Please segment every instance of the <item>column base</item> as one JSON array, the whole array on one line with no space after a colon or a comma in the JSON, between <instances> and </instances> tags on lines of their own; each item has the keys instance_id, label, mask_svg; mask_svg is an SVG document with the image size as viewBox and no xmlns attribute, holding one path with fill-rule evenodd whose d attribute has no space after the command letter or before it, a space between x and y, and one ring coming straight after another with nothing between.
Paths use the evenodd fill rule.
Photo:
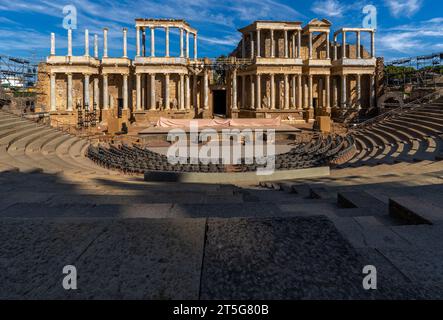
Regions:
<instances>
[{"instance_id":1,"label":"column base","mask_svg":"<svg viewBox=\"0 0 443 320\"><path fill-rule=\"evenodd\" d=\"M305 112L305 119L307 123L313 123L315 122L314 115L314 109L307 109Z\"/></svg>"}]
</instances>

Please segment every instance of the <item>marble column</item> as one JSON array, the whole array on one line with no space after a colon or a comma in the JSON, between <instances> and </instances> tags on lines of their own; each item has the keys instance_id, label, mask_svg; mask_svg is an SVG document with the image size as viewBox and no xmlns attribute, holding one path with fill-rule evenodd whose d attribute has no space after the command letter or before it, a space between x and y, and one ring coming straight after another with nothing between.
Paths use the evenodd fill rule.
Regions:
<instances>
[{"instance_id":1,"label":"marble column","mask_svg":"<svg viewBox=\"0 0 443 320\"><path fill-rule=\"evenodd\" d=\"M356 32L357 42L357 46L356 51L357 59L363 58L361 56L361 36L360 31L358 31Z\"/></svg>"},{"instance_id":2,"label":"marble column","mask_svg":"<svg viewBox=\"0 0 443 320\"><path fill-rule=\"evenodd\" d=\"M170 95L169 91L170 85L170 76L167 72L164 76L165 78L165 86L164 91L165 97L164 102L165 100L165 104L164 106L165 110L170 110Z\"/></svg>"},{"instance_id":3,"label":"marble column","mask_svg":"<svg viewBox=\"0 0 443 320\"><path fill-rule=\"evenodd\" d=\"M271 97L270 98L271 102L270 105L270 109L275 109L275 78L274 74L270 74L270 93Z\"/></svg>"},{"instance_id":4,"label":"marble column","mask_svg":"<svg viewBox=\"0 0 443 320\"><path fill-rule=\"evenodd\" d=\"M68 52L67 56L70 57L72 56L72 29L68 29Z\"/></svg>"},{"instance_id":5,"label":"marble column","mask_svg":"<svg viewBox=\"0 0 443 320\"><path fill-rule=\"evenodd\" d=\"M329 42L330 33L328 32L326 32L326 59L330 59L330 40Z\"/></svg>"},{"instance_id":6,"label":"marble column","mask_svg":"<svg viewBox=\"0 0 443 320\"><path fill-rule=\"evenodd\" d=\"M126 74L124 74L122 75L123 79L123 89L122 87L123 95L123 110L127 110L128 108L128 75Z\"/></svg>"},{"instance_id":7,"label":"marble column","mask_svg":"<svg viewBox=\"0 0 443 320\"><path fill-rule=\"evenodd\" d=\"M259 74L257 74L256 79L256 85L255 83L256 89L256 95L255 99L256 107L257 110L262 109L262 102L261 85L261 75Z\"/></svg>"},{"instance_id":8,"label":"marble column","mask_svg":"<svg viewBox=\"0 0 443 320\"><path fill-rule=\"evenodd\" d=\"M236 110L238 109L237 106L237 71L235 68L232 73L232 110Z\"/></svg>"},{"instance_id":9,"label":"marble column","mask_svg":"<svg viewBox=\"0 0 443 320\"><path fill-rule=\"evenodd\" d=\"M298 34L297 39L298 43L297 48L297 58L301 58L301 30L298 30Z\"/></svg>"},{"instance_id":10,"label":"marble column","mask_svg":"<svg viewBox=\"0 0 443 320\"><path fill-rule=\"evenodd\" d=\"M51 73L50 76L50 111L56 111L56 75L55 73Z\"/></svg>"},{"instance_id":11,"label":"marble column","mask_svg":"<svg viewBox=\"0 0 443 320\"><path fill-rule=\"evenodd\" d=\"M193 107L194 109L198 109L198 92L197 94L198 82L197 84L198 80L197 75L193 75L192 78L192 91L193 103Z\"/></svg>"},{"instance_id":12,"label":"marble column","mask_svg":"<svg viewBox=\"0 0 443 320\"><path fill-rule=\"evenodd\" d=\"M375 49L375 31L372 31L371 34L371 57L374 58L375 58L376 54Z\"/></svg>"},{"instance_id":13,"label":"marble column","mask_svg":"<svg viewBox=\"0 0 443 320\"><path fill-rule=\"evenodd\" d=\"M289 109L290 100L289 81L288 74L285 74L284 77L284 109Z\"/></svg>"},{"instance_id":14,"label":"marble column","mask_svg":"<svg viewBox=\"0 0 443 320\"><path fill-rule=\"evenodd\" d=\"M344 75L342 77L342 87L341 102L341 106L344 110L345 109L347 108L347 77L348 76Z\"/></svg>"},{"instance_id":15,"label":"marble column","mask_svg":"<svg viewBox=\"0 0 443 320\"><path fill-rule=\"evenodd\" d=\"M55 55L55 33L51 33L51 48L50 55L53 56Z\"/></svg>"},{"instance_id":16,"label":"marble column","mask_svg":"<svg viewBox=\"0 0 443 320\"><path fill-rule=\"evenodd\" d=\"M73 110L73 106L72 104L73 100L72 83L72 73L67 73L67 111L71 111Z\"/></svg>"},{"instance_id":17,"label":"marble column","mask_svg":"<svg viewBox=\"0 0 443 320\"><path fill-rule=\"evenodd\" d=\"M302 87L302 76L300 73L298 76L297 74L298 82L298 98L297 109L299 110L303 109L303 104L302 100L303 96Z\"/></svg>"},{"instance_id":18,"label":"marble column","mask_svg":"<svg viewBox=\"0 0 443 320\"><path fill-rule=\"evenodd\" d=\"M322 107L324 107L324 98L323 91L324 93L323 83L323 79L319 78L318 80L317 91L318 96L317 97L317 108Z\"/></svg>"},{"instance_id":19,"label":"marble column","mask_svg":"<svg viewBox=\"0 0 443 320\"><path fill-rule=\"evenodd\" d=\"M98 59L99 57L98 42L98 35L96 34L94 34L94 58Z\"/></svg>"},{"instance_id":20,"label":"marble column","mask_svg":"<svg viewBox=\"0 0 443 320\"><path fill-rule=\"evenodd\" d=\"M313 47L312 40L313 42L312 36L312 32L309 31L309 41L308 45L309 59L312 59L313 55L313 50L312 45Z\"/></svg>"},{"instance_id":21,"label":"marble column","mask_svg":"<svg viewBox=\"0 0 443 320\"><path fill-rule=\"evenodd\" d=\"M309 75L308 78L308 105L309 109L313 109L313 75Z\"/></svg>"},{"instance_id":22,"label":"marble column","mask_svg":"<svg viewBox=\"0 0 443 320\"><path fill-rule=\"evenodd\" d=\"M291 81L292 83L292 95L291 104L291 108L294 109L296 108L296 99L297 95L296 93L297 89L296 80L297 80L296 75L292 75Z\"/></svg>"},{"instance_id":23,"label":"marble column","mask_svg":"<svg viewBox=\"0 0 443 320\"><path fill-rule=\"evenodd\" d=\"M140 28L138 25L136 28L136 57L139 57L140 55Z\"/></svg>"},{"instance_id":24,"label":"marble column","mask_svg":"<svg viewBox=\"0 0 443 320\"><path fill-rule=\"evenodd\" d=\"M326 112L330 113L330 79L330 75L326 75L325 78L326 96L325 102Z\"/></svg>"},{"instance_id":25,"label":"marble column","mask_svg":"<svg viewBox=\"0 0 443 320\"><path fill-rule=\"evenodd\" d=\"M292 47L292 58L297 58L296 53L296 35L294 31L292 34L292 41L291 39Z\"/></svg>"},{"instance_id":26,"label":"marble column","mask_svg":"<svg viewBox=\"0 0 443 320\"><path fill-rule=\"evenodd\" d=\"M194 59L197 59L198 56L197 51L197 33L195 33L194 36Z\"/></svg>"},{"instance_id":27,"label":"marble column","mask_svg":"<svg viewBox=\"0 0 443 320\"><path fill-rule=\"evenodd\" d=\"M145 28L142 28L142 56L145 57L146 57L146 32Z\"/></svg>"},{"instance_id":28,"label":"marble column","mask_svg":"<svg viewBox=\"0 0 443 320\"><path fill-rule=\"evenodd\" d=\"M89 57L89 33L88 29L85 29L84 34L84 36L85 40L84 38L85 44L84 42L85 50L84 55L85 57Z\"/></svg>"},{"instance_id":29,"label":"marble column","mask_svg":"<svg viewBox=\"0 0 443 320\"><path fill-rule=\"evenodd\" d=\"M337 45L337 34L334 34L333 45L334 46L333 51L334 49L333 54L334 55L333 58L335 60L339 59L338 58Z\"/></svg>"},{"instance_id":30,"label":"marble column","mask_svg":"<svg viewBox=\"0 0 443 320\"><path fill-rule=\"evenodd\" d=\"M259 28L257 31L257 56L258 58L261 57L261 38L260 40L261 36L260 37L261 32Z\"/></svg>"},{"instance_id":31,"label":"marble column","mask_svg":"<svg viewBox=\"0 0 443 320\"><path fill-rule=\"evenodd\" d=\"M125 58L129 57L127 55L127 28L123 28L123 57Z\"/></svg>"},{"instance_id":32,"label":"marble column","mask_svg":"<svg viewBox=\"0 0 443 320\"><path fill-rule=\"evenodd\" d=\"M86 107L87 105L88 110L91 110L90 101L90 91L89 93L90 75L88 74L84 74L84 103Z\"/></svg>"},{"instance_id":33,"label":"marble column","mask_svg":"<svg viewBox=\"0 0 443 320\"><path fill-rule=\"evenodd\" d=\"M289 57L289 53L288 36L288 31L286 30L284 30L284 57L287 58Z\"/></svg>"},{"instance_id":34,"label":"marble column","mask_svg":"<svg viewBox=\"0 0 443 320\"><path fill-rule=\"evenodd\" d=\"M184 52L183 48L184 50L183 43L183 30L184 29L180 28L180 57L182 58L184 57L184 53L183 50Z\"/></svg>"},{"instance_id":35,"label":"marble column","mask_svg":"<svg viewBox=\"0 0 443 320\"><path fill-rule=\"evenodd\" d=\"M186 74L185 77L185 108L189 110L191 107L191 103L190 86L190 82L189 75Z\"/></svg>"},{"instance_id":36,"label":"marble column","mask_svg":"<svg viewBox=\"0 0 443 320\"><path fill-rule=\"evenodd\" d=\"M96 109L100 108L99 107L99 96L100 92L99 87L99 80L98 75L94 77L93 82L93 96L94 94L93 102L95 105Z\"/></svg>"},{"instance_id":37,"label":"marble column","mask_svg":"<svg viewBox=\"0 0 443 320\"><path fill-rule=\"evenodd\" d=\"M250 58L253 59L254 57L255 48L254 47L254 39L253 32L250 32L250 40L251 50L251 54Z\"/></svg>"},{"instance_id":38,"label":"marble column","mask_svg":"<svg viewBox=\"0 0 443 320\"><path fill-rule=\"evenodd\" d=\"M362 75L358 74L356 76L356 82L357 100L357 109L360 110L361 110L361 76Z\"/></svg>"},{"instance_id":39,"label":"marble column","mask_svg":"<svg viewBox=\"0 0 443 320\"><path fill-rule=\"evenodd\" d=\"M333 94L332 99L333 103L333 107L336 108L338 107L338 85L337 80L334 76L332 83Z\"/></svg>"},{"instance_id":40,"label":"marble column","mask_svg":"<svg viewBox=\"0 0 443 320\"><path fill-rule=\"evenodd\" d=\"M275 56L275 46L274 31L272 28L270 31L270 37L271 53L271 58L274 58Z\"/></svg>"},{"instance_id":41,"label":"marble column","mask_svg":"<svg viewBox=\"0 0 443 320\"><path fill-rule=\"evenodd\" d=\"M169 27L165 27L165 57L169 57L170 56L170 52L169 37L170 32L169 31Z\"/></svg>"},{"instance_id":42,"label":"marble column","mask_svg":"<svg viewBox=\"0 0 443 320\"><path fill-rule=\"evenodd\" d=\"M375 77L374 75L370 75L370 108L373 108L375 105L375 99L376 95L375 88Z\"/></svg>"},{"instance_id":43,"label":"marble column","mask_svg":"<svg viewBox=\"0 0 443 320\"><path fill-rule=\"evenodd\" d=\"M209 79L208 72L206 69L204 72L203 89L204 101L203 106L205 110L208 110L209 108Z\"/></svg>"},{"instance_id":44,"label":"marble column","mask_svg":"<svg viewBox=\"0 0 443 320\"><path fill-rule=\"evenodd\" d=\"M137 73L136 76L136 110L139 111L141 110L141 74Z\"/></svg>"},{"instance_id":45,"label":"marble column","mask_svg":"<svg viewBox=\"0 0 443 320\"><path fill-rule=\"evenodd\" d=\"M108 40L107 33L108 35L108 30L109 29L105 28L103 30L103 50L104 50L103 54L103 58L107 58L108 56Z\"/></svg>"},{"instance_id":46,"label":"marble column","mask_svg":"<svg viewBox=\"0 0 443 320\"><path fill-rule=\"evenodd\" d=\"M179 86L180 92L180 110L184 110L185 109L184 102L184 74L180 74Z\"/></svg>"},{"instance_id":47,"label":"marble column","mask_svg":"<svg viewBox=\"0 0 443 320\"><path fill-rule=\"evenodd\" d=\"M255 91L256 89L254 84L254 80L252 75L250 75L250 107L251 109L255 109L256 105L255 104ZM257 79L259 76L260 75L257 75Z\"/></svg>"},{"instance_id":48,"label":"marble column","mask_svg":"<svg viewBox=\"0 0 443 320\"><path fill-rule=\"evenodd\" d=\"M150 110L156 110L156 87L155 83L156 81L155 79L156 75L155 73L151 73L150 76Z\"/></svg>"},{"instance_id":49,"label":"marble column","mask_svg":"<svg viewBox=\"0 0 443 320\"><path fill-rule=\"evenodd\" d=\"M186 31L186 58L189 58L190 54L189 56L189 31Z\"/></svg>"},{"instance_id":50,"label":"marble column","mask_svg":"<svg viewBox=\"0 0 443 320\"><path fill-rule=\"evenodd\" d=\"M150 36L151 42L150 40L151 48L151 57L155 57L155 29L156 28L152 27L150 29Z\"/></svg>"},{"instance_id":51,"label":"marble column","mask_svg":"<svg viewBox=\"0 0 443 320\"><path fill-rule=\"evenodd\" d=\"M346 58L346 32L342 32L342 58Z\"/></svg>"}]
</instances>

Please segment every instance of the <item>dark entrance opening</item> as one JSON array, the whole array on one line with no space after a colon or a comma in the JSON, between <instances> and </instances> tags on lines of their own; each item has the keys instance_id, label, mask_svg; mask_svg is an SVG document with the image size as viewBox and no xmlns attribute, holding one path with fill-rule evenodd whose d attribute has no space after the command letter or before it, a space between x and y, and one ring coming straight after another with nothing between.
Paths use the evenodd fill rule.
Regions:
<instances>
[{"instance_id":1,"label":"dark entrance opening","mask_svg":"<svg viewBox=\"0 0 443 320\"><path fill-rule=\"evenodd\" d=\"M226 90L214 90L212 91L213 95L213 113L216 115L221 115L225 116L227 111L226 108L226 101L227 103L226 94Z\"/></svg>"}]
</instances>

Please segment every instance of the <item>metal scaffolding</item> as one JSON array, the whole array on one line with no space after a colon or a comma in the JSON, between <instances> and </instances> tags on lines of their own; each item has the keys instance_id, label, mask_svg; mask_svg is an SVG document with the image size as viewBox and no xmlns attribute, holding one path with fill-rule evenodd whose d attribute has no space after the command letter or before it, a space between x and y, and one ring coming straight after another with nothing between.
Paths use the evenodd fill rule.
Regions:
<instances>
[{"instance_id":1,"label":"metal scaffolding","mask_svg":"<svg viewBox=\"0 0 443 320\"><path fill-rule=\"evenodd\" d=\"M34 86L37 80L37 74L38 62L34 61L34 62L30 59L26 59L15 57L0 55L0 82L2 86L14 88L22 88L26 89Z\"/></svg>"}]
</instances>

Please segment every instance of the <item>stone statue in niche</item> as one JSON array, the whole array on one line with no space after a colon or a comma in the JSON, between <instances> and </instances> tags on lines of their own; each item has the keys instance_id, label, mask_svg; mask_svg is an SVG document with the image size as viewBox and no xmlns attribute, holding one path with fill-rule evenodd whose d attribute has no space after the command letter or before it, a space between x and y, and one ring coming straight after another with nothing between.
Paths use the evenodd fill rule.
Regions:
<instances>
[{"instance_id":1,"label":"stone statue in niche","mask_svg":"<svg viewBox=\"0 0 443 320\"><path fill-rule=\"evenodd\" d=\"M159 97L158 100L158 106L160 110L163 108L163 98Z\"/></svg>"},{"instance_id":2,"label":"stone statue in niche","mask_svg":"<svg viewBox=\"0 0 443 320\"><path fill-rule=\"evenodd\" d=\"M268 96L264 96L262 100L262 107L265 108L269 108L270 103L269 102L269 98Z\"/></svg>"},{"instance_id":3,"label":"stone statue in niche","mask_svg":"<svg viewBox=\"0 0 443 320\"><path fill-rule=\"evenodd\" d=\"M173 98L172 103L174 109L177 109L178 107L178 103L176 98Z\"/></svg>"}]
</instances>

